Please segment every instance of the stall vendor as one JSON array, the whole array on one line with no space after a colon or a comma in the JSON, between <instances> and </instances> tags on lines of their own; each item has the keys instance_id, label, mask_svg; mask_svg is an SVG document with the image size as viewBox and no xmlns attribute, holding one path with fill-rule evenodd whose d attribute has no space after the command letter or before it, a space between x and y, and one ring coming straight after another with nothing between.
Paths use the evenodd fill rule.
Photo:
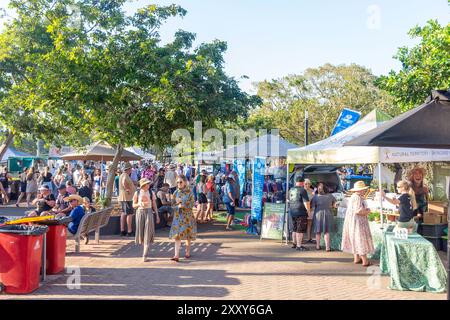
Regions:
<instances>
[{"instance_id":1,"label":"stall vendor","mask_svg":"<svg viewBox=\"0 0 450 320\"><path fill-rule=\"evenodd\" d=\"M424 179L426 172L425 168L416 167L409 172L408 178L411 183L412 188L415 194L416 201L418 209L414 210L414 215L418 217L420 222L421 220L422 222L424 213L427 211L429 189L424 183Z\"/></svg>"}]
</instances>

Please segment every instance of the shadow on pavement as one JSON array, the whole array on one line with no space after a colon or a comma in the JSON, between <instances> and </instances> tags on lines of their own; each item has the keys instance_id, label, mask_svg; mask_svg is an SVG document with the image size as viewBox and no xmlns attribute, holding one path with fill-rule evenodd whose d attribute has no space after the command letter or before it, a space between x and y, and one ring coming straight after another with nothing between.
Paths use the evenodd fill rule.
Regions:
<instances>
[{"instance_id":1,"label":"shadow on pavement","mask_svg":"<svg viewBox=\"0 0 450 320\"><path fill-rule=\"evenodd\" d=\"M175 297L179 296L190 297L220 298L227 296L230 292L222 286L239 285L241 284L238 279L228 276L225 270L207 270L201 269L189 270L178 268L81 268L81 284L79 289L75 288L70 289L66 283L74 284L72 275L66 275L53 282L46 285L34 292L33 295L67 296L68 297L79 296L81 299L84 296L138 296Z\"/></svg>"}]
</instances>

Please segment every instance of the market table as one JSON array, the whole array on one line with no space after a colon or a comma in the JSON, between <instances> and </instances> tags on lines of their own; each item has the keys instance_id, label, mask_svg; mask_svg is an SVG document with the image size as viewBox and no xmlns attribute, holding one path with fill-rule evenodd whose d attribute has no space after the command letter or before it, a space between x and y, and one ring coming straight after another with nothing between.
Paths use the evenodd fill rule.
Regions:
<instances>
[{"instance_id":1,"label":"market table","mask_svg":"<svg viewBox=\"0 0 450 320\"><path fill-rule=\"evenodd\" d=\"M375 251L374 255L367 255L371 259L379 260L380 258L381 249L383 244L383 231L393 227L389 225L385 224L384 229L381 229L381 224L373 221L372 220L369 224L373 240ZM345 218L335 217L334 220L334 232L331 233L331 248L334 250L342 251L341 242L342 244L342 237L344 222ZM321 242L321 246L325 247L325 242L322 236Z\"/></svg>"},{"instance_id":2,"label":"market table","mask_svg":"<svg viewBox=\"0 0 450 320\"><path fill-rule=\"evenodd\" d=\"M383 239L383 243L381 251L380 266L382 273L389 274L391 279L389 288L394 290L425 291L437 293L441 293L446 291L447 279L447 273L438 254L433 245L433 244L418 234L412 234L408 235L408 239L396 239L393 232L385 232Z\"/></svg>"}]
</instances>

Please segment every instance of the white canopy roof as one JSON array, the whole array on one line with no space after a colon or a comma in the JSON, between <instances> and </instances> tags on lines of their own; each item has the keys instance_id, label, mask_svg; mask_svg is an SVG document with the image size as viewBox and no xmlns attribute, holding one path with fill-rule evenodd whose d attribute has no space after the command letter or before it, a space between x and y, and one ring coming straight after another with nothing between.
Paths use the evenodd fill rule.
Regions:
<instances>
[{"instance_id":1,"label":"white canopy roof","mask_svg":"<svg viewBox=\"0 0 450 320\"><path fill-rule=\"evenodd\" d=\"M294 149L289 149L287 159L288 163L308 164L343 164L366 163L392 163L415 162L442 161L450 161L450 150L442 149L424 149L408 148L386 147L360 147L344 146L344 144L365 133L376 128L382 123L388 119L385 114L374 109L372 112L349 128L331 137L311 145L305 147Z\"/></svg>"},{"instance_id":2,"label":"white canopy roof","mask_svg":"<svg viewBox=\"0 0 450 320\"><path fill-rule=\"evenodd\" d=\"M268 134L253 139L247 142L227 149L223 152L222 157L226 159L245 159L247 158L252 159L256 157L272 157L274 158L287 157L288 151L290 149L298 147L297 145L290 143L279 136L270 134Z\"/></svg>"},{"instance_id":3,"label":"white canopy roof","mask_svg":"<svg viewBox=\"0 0 450 320\"><path fill-rule=\"evenodd\" d=\"M1 160L2 161L6 161L11 157L34 157L33 155L23 152L19 151L12 147L8 147Z\"/></svg>"},{"instance_id":4,"label":"white canopy roof","mask_svg":"<svg viewBox=\"0 0 450 320\"><path fill-rule=\"evenodd\" d=\"M136 147L131 147L124 149L126 150L136 154L140 156L145 160L153 160L153 162L156 158L156 156L152 154L146 152L141 149L142 148Z\"/></svg>"}]
</instances>

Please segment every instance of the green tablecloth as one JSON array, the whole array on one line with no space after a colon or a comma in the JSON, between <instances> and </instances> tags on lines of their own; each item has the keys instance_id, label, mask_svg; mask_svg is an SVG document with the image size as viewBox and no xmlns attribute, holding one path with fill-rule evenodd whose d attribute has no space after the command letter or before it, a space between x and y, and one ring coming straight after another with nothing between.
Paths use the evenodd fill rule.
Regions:
<instances>
[{"instance_id":1,"label":"green tablecloth","mask_svg":"<svg viewBox=\"0 0 450 320\"><path fill-rule=\"evenodd\" d=\"M379 260L380 258L381 248L383 244L383 230L380 223L373 222L369 222L371 232L375 250L375 254L367 256L371 259ZM335 217L334 222L334 231L331 235L331 248L335 250L341 251L342 249L341 245L342 241L342 237L344 221L344 218ZM321 246L325 246L325 242L322 236L321 242ZM388 228L387 224L384 229Z\"/></svg>"},{"instance_id":2,"label":"green tablecloth","mask_svg":"<svg viewBox=\"0 0 450 320\"><path fill-rule=\"evenodd\" d=\"M447 277L446 271L439 256L432 243L428 241L420 235L416 234L409 235L408 240L395 239L393 232L385 232L384 237L380 260L380 268L383 273L389 273L391 278L390 289L398 290L425 291L439 293L446 291Z\"/></svg>"}]
</instances>

